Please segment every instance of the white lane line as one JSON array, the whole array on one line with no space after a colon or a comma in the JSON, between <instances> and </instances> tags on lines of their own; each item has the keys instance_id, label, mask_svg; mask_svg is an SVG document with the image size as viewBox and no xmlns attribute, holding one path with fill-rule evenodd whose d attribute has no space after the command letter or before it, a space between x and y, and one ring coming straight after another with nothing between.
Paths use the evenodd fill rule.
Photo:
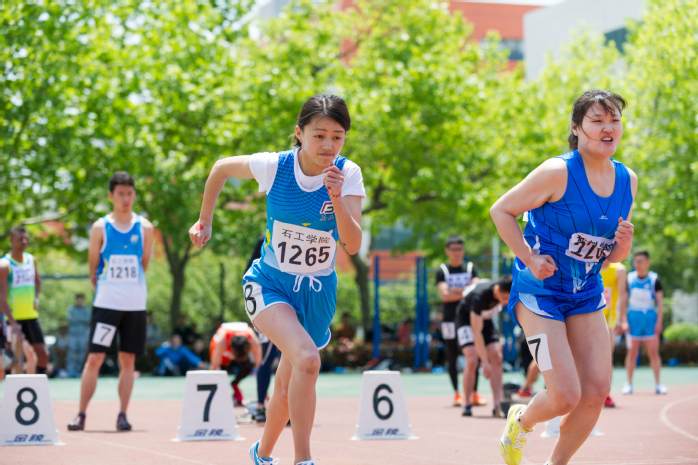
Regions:
<instances>
[{"instance_id":1,"label":"white lane line","mask_svg":"<svg viewBox=\"0 0 698 465\"><path fill-rule=\"evenodd\" d=\"M666 405L664 407L660 412L660 418L664 425L676 432L689 438L693 440L698 441L698 436L693 435L672 424L668 418L667 413L672 407L686 401L698 398L695 394L694 396L688 397L681 399L677 400Z\"/></svg>"},{"instance_id":2,"label":"white lane line","mask_svg":"<svg viewBox=\"0 0 698 465\"><path fill-rule=\"evenodd\" d=\"M173 455L142 448L120 444L109 441L99 440L87 437L84 435L75 435L76 438L98 443L106 444L114 446L148 453L177 460L203 465L216 465L207 462L203 462Z\"/></svg>"}]
</instances>

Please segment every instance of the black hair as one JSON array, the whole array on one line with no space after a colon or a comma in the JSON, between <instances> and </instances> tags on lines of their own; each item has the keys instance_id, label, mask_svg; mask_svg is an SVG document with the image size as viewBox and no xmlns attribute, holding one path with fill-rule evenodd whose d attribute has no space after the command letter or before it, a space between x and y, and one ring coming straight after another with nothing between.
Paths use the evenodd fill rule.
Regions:
<instances>
[{"instance_id":1,"label":"black hair","mask_svg":"<svg viewBox=\"0 0 698 465\"><path fill-rule=\"evenodd\" d=\"M588 110L595 104L601 105L605 112L612 115L616 109L621 113L627 106L627 101L619 95L609 91L603 90L592 90L584 93L576 99L573 105L571 117L570 133L568 137L569 146L571 150L578 150L578 137L574 134L573 129L577 128L582 131L582 122Z\"/></svg>"},{"instance_id":2,"label":"black hair","mask_svg":"<svg viewBox=\"0 0 698 465\"><path fill-rule=\"evenodd\" d=\"M645 256L648 260L650 259L650 255L648 251L646 250L641 250L634 253L633 257L636 257L641 255Z\"/></svg>"},{"instance_id":3,"label":"black hair","mask_svg":"<svg viewBox=\"0 0 698 465\"><path fill-rule=\"evenodd\" d=\"M19 225L14 227L10 230L10 236L12 236L16 234L26 234L27 232L27 230L25 226L23 225Z\"/></svg>"},{"instance_id":4,"label":"black hair","mask_svg":"<svg viewBox=\"0 0 698 465\"><path fill-rule=\"evenodd\" d=\"M244 336L238 336L240 335L231 337L231 350L234 355L236 360L244 360L248 358L248 355L251 349L251 345L249 340Z\"/></svg>"},{"instance_id":5,"label":"black hair","mask_svg":"<svg viewBox=\"0 0 698 465\"><path fill-rule=\"evenodd\" d=\"M297 124L302 130L317 117L329 117L336 121L347 133L350 129L351 125L351 120L346 103L343 99L337 96L329 94L321 93L310 98L302 107L297 120ZM301 141L293 133L290 137L294 139L294 147L302 147Z\"/></svg>"},{"instance_id":6,"label":"black hair","mask_svg":"<svg viewBox=\"0 0 698 465\"><path fill-rule=\"evenodd\" d=\"M84 294L82 293L78 293L77 295L76 293L76 298L83 298L84 300Z\"/></svg>"},{"instance_id":7,"label":"black hair","mask_svg":"<svg viewBox=\"0 0 698 465\"><path fill-rule=\"evenodd\" d=\"M131 186L135 188L135 181L133 177L128 173L124 171L117 171L109 180L109 191L113 193L114 190L117 185L126 185Z\"/></svg>"},{"instance_id":8,"label":"black hair","mask_svg":"<svg viewBox=\"0 0 698 465\"><path fill-rule=\"evenodd\" d=\"M452 235L454 236L450 236L447 238L445 247L448 247L453 244L459 244L463 245L464 243L463 239L461 236L457 235Z\"/></svg>"},{"instance_id":9,"label":"black hair","mask_svg":"<svg viewBox=\"0 0 698 465\"><path fill-rule=\"evenodd\" d=\"M502 276L501 276L497 283L500 291L506 293L510 293L512 288L513 279L511 274L507 274Z\"/></svg>"}]
</instances>

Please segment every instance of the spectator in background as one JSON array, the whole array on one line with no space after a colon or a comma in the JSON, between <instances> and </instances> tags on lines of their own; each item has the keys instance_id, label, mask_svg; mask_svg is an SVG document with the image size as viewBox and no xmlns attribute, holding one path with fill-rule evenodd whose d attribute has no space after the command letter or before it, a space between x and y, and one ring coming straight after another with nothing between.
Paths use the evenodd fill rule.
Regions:
<instances>
[{"instance_id":1,"label":"spectator in background","mask_svg":"<svg viewBox=\"0 0 698 465\"><path fill-rule=\"evenodd\" d=\"M182 344L187 345L193 345L194 339L194 333L191 327L186 324L186 318L184 315L180 315L177 321L177 325L173 331L173 335L177 335L181 337Z\"/></svg>"},{"instance_id":2,"label":"spectator in background","mask_svg":"<svg viewBox=\"0 0 698 465\"><path fill-rule=\"evenodd\" d=\"M193 349L195 344L197 340L202 339L202 334L198 332L198 329L196 323L192 322L190 326L191 330L191 334L190 339L189 341L183 341L185 345L191 349Z\"/></svg>"},{"instance_id":3,"label":"spectator in background","mask_svg":"<svg viewBox=\"0 0 698 465\"><path fill-rule=\"evenodd\" d=\"M68 324L67 337L67 359L66 368L69 376L76 377L80 375L85 361L88 346L91 320L91 309L84 305L84 294L77 294L75 300L75 304L69 308L67 315Z\"/></svg>"},{"instance_id":4,"label":"spectator in background","mask_svg":"<svg viewBox=\"0 0 698 465\"><path fill-rule=\"evenodd\" d=\"M147 326L146 327L146 347L150 348L159 346L165 339L163 336L162 331L159 325L155 323L153 317L152 312L147 312L146 315Z\"/></svg>"},{"instance_id":5,"label":"spectator in background","mask_svg":"<svg viewBox=\"0 0 698 465\"><path fill-rule=\"evenodd\" d=\"M169 341L164 343L156 349L155 353L160 359L157 370L157 374L161 376L180 376L185 375L187 371L195 369L206 370L208 365L182 344L182 339L178 334L174 334Z\"/></svg>"},{"instance_id":6,"label":"spectator in background","mask_svg":"<svg viewBox=\"0 0 698 465\"><path fill-rule=\"evenodd\" d=\"M344 339L353 340L356 334L356 327L351 324L349 314L344 312L341 317L341 321L337 328L336 336L340 339Z\"/></svg>"}]
</instances>

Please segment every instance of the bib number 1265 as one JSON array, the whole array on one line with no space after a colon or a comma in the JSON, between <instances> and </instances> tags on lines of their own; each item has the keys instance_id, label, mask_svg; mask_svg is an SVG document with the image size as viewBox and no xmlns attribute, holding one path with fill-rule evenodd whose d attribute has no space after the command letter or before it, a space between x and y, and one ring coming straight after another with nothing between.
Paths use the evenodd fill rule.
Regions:
<instances>
[{"instance_id":1,"label":"bib number 1265","mask_svg":"<svg viewBox=\"0 0 698 465\"><path fill-rule=\"evenodd\" d=\"M309 247L303 254L303 249L297 245L290 245L290 247L292 254L287 254L287 248L289 246L286 242L282 242L278 244L279 252L280 250L279 263L288 263L294 265L304 265L310 267L314 266L316 263L323 264L329 260L331 247L327 246L318 248L314 247Z\"/></svg>"}]
</instances>

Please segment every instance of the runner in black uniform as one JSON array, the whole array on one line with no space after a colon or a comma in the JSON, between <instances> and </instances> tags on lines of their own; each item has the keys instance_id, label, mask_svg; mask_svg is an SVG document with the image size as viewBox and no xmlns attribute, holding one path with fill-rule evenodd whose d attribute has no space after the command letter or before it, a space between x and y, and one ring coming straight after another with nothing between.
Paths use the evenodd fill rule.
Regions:
<instances>
[{"instance_id":1,"label":"runner in black uniform","mask_svg":"<svg viewBox=\"0 0 698 465\"><path fill-rule=\"evenodd\" d=\"M456 361L459 354L455 326L456 308L465 288L478 281L477 272L472 262L464 263L464 242L460 236L452 236L447 239L445 252L449 259L448 264L441 264L436 273L436 282L443 304L442 333L448 361L448 370L455 393L454 406L462 406L462 397L458 391L458 376ZM470 398L464 403L471 403Z\"/></svg>"},{"instance_id":2,"label":"runner in black uniform","mask_svg":"<svg viewBox=\"0 0 698 465\"><path fill-rule=\"evenodd\" d=\"M478 368L478 357L482 364L485 377L491 380L494 402L493 417L505 417L505 413L501 409L500 404L502 396L502 350L499 341L499 335L492 321L492 317L500 310L499 305L507 305L512 281L511 275L506 275L498 281L481 281L470 290L457 305L457 331L458 343L466 360L463 379L465 399L469 399L470 390ZM467 401L463 411L463 416L471 416L471 403Z\"/></svg>"}]
</instances>

